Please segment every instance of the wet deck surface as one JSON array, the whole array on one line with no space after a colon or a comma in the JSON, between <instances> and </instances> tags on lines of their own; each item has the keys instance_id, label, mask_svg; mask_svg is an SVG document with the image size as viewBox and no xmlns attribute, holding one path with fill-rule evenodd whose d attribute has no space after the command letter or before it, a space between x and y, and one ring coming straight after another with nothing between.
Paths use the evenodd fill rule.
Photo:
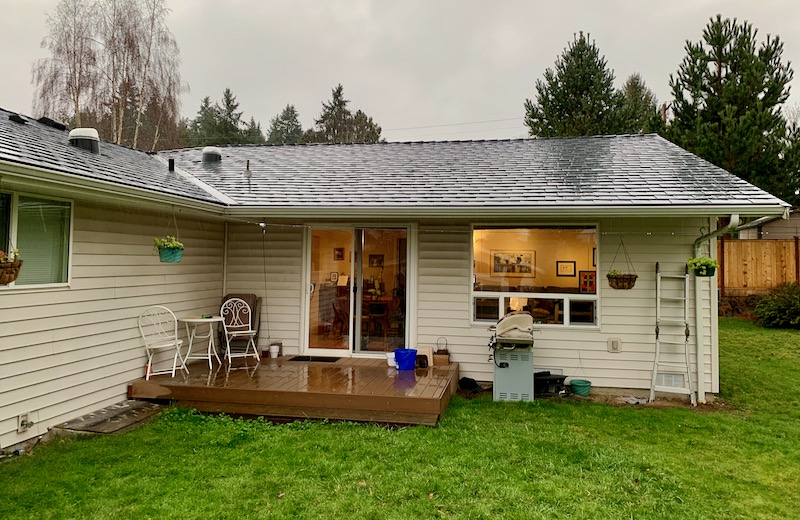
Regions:
<instances>
[{"instance_id":1,"label":"wet deck surface","mask_svg":"<svg viewBox=\"0 0 800 520\"><path fill-rule=\"evenodd\" d=\"M291 356L260 361L235 359L232 366L215 364L211 370L206 363L190 364L190 373L152 377L150 381L136 380L129 386L129 398L172 401L206 412L219 412L281 418L333 419L403 424L420 424L435 425L446 409L451 396L457 389L458 365L437 366L409 371L400 371L387 366L385 359L363 359L343 358L335 362L291 361Z\"/></svg>"}]
</instances>

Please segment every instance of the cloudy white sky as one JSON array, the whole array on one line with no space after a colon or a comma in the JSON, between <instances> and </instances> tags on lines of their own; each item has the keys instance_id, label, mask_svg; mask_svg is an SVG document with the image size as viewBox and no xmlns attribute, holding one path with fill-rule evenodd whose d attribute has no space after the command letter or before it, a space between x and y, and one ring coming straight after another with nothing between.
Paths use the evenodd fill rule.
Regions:
<instances>
[{"instance_id":1,"label":"cloudy white sky","mask_svg":"<svg viewBox=\"0 0 800 520\"><path fill-rule=\"evenodd\" d=\"M718 14L752 22L761 35L779 35L784 42L784 60L800 64L800 3L796 0L542 0L408 0L398 1L338 0L171 0L169 26L181 47L181 74L192 90L182 98L182 114L193 118L204 95L218 101L224 88L231 87L247 117L254 116L266 131L270 120L289 102L298 109L304 129L312 124L336 84L341 83L353 109L362 109L383 127L383 136L391 141L514 138L528 135L523 122L525 98L535 98L535 80L540 79L579 30L590 33L616 76L617 87L632 73L639 72L660 101L669 101L669 75L676 71L684 55L685 40L698 41L709 18ZM33 60L48 56L38 45L46 32L46 13L53 12L59 0L0 0L0 107L30 115L33 88L29 76ZM796 91L790 101L794 104L800 95Z\"/></svg>"}]
</instances>

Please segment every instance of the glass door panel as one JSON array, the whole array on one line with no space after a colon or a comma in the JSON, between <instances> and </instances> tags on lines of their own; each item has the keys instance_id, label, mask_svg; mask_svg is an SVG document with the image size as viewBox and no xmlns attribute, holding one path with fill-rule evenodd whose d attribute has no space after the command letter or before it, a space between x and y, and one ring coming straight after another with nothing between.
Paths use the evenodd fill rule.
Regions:
<instances>
[{"instance_id":1,"label":"glass door panel","mask_svg":"<svg viewBox=\"0 0 800 520\"><path fill-rule=\"evenodd\" d=\"M387 352L406 346L406 305L407 233L406 229L357 229L356 234L357 252L355 270L355 275L361 290L356 292L357 298L355 303L356 327L357 338L355 351L368 352Z\"/></svg>"},{"instance_id":2,"label":"glass door panel","mask_svg":"<svg viewBox=\"0 0 800 520\"><path fill-rule=\"evenodd\" d=\"M349 355L351 346L351 295L353 294L351 280L353 252L353 229L313 229L311 233L310 262L310 272L311 294L309 295L308 348L310 352L316 351L325 355Z\"/></svg>"}]
</instances>

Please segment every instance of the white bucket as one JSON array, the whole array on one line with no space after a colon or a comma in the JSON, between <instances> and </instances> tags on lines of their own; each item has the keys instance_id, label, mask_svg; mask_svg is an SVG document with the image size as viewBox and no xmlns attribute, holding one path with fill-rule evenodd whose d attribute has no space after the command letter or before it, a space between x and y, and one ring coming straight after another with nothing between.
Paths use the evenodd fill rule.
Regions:
<instances>
[{"instance_id":1,"label":"white bucket","mask_svg":"<svg viewBox=\"0 0 800 520\"><path fill-rule=\"evenodd\" d=\"M387 362L389 367L396 367L395 355L394 352L387 352L386 354Z\"/></svg>"},{"instance_id":2,"label":"white bucket","mask_svg":"<svg viewBox=\"0 0 800 520\"><path fill-rule=\"evenodd\" d=\"M281 344L277 343L272 343L274 344L270 344L269 348L270 358L275 358L279 357L280 354Z\"/></svg>"}]
</instances>

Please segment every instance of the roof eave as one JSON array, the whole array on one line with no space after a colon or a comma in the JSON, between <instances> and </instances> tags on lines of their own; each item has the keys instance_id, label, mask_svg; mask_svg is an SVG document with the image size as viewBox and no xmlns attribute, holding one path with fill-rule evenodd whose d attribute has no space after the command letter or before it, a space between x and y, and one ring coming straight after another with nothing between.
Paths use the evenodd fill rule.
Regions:
<instances>
[{"instance_id":1,"label":"roof eave","mask_svg":"<svg viewBox=\"0 0 800 520\"><path fill-rule=\"evenodd\" d=\"M10 187L14 185L20 187L34 187L42 189L51 189L55 187L60 191L73 195L88 195L99 200L110 199L118 203L120 197L125 197L138 202L143 205L156 206L167 204L190 209L220 214L225 212L225 203L204 201L177 194L148 190L54 170L50 170L35 166L17 163L0 159L0 177L4 180L3 185Z\"/></svg>"},{"instance_id":2,"label":"roof eave","mask_svg":"<svg viewBox=\"0 0 800 520\"><path fill-rule=\"evenodd\" d=\"M480 217L489 218L552 218L554 214L563 217L621 217L634 216L653 217L676 216L694 216L711 217L734 214L750 216L784 215L788 207L778 204L755 204L751 205L714 205L604 206L562 206L508 207L445 206L387 207L299 206L244 206L228 207L227 215L242 217L263 216L277 218L325 218L336 219L357 217L362 218L427 218L460 219Z\"/></svg>"}]
</instances>

